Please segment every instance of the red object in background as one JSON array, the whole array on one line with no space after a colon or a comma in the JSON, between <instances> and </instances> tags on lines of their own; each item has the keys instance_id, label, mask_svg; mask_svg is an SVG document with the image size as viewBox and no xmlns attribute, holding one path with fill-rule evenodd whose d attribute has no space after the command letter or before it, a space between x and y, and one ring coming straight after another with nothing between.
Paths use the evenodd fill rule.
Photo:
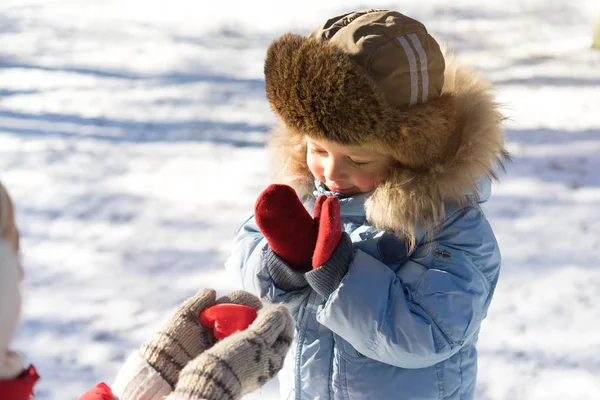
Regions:
<instances>
[{"instance_id":1,"label":"red object in background","mask_svg":"<svg viewBox=\"0 0 600 400\"><path fill-rule=\"evenodd\" d=\"M21 400L27 400L32 399L34 395L33 390L35 384L40 377L33 366L29 366L29 368L16 378L11 380L0 380L0 399Z\"/></svg>"},{"instance_id":2,"label":"red object in background","mask_svg":"<svg viewBox=\"0 0 600 400\"><path fill-rule=\"evenodd\" d=\"M257 310L251 307L245 305L224 303L225 304L217 304L202 311L199 315L200 323L204 326L213 329L214 334L217 339L221 340L235 332L245 330L256 318L257 314Z\"/></svg>"},{"instance_id":3,"label":"red object in background","mask_svg":"<svg viewBox=\"0 0 600 400\"><path fill-rule=\"evenodd\" d=\"M112 392L109 386L103 382L101 382L92 388L79 398L79 400L113 400Z\"/></svg>"}]
</instances>

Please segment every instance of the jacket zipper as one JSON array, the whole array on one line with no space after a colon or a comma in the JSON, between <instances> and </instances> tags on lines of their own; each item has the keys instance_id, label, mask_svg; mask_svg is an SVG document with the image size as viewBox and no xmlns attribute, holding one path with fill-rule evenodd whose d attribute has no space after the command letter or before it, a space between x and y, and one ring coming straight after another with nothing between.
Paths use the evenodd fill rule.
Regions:
<instances>
[{"instance_id":1,"label":"jacket zipper","mask_svg":"<svg viewBox=\"0 0 600 400\"><path fill-rule=\"evenodd\" d=\"M299 321L300 325L300 329L298 335L298 341L296 349L295 368L295 378L294 376L295 386L296 400L301 400L301 373L300 375L302 349L307 327L306 319L310 312L306 312L307 310L307 306L312 303L312 301L316 294L314 291L311 291L306 304L303 311L301 320Z\"/></svg>"}]
</instances>

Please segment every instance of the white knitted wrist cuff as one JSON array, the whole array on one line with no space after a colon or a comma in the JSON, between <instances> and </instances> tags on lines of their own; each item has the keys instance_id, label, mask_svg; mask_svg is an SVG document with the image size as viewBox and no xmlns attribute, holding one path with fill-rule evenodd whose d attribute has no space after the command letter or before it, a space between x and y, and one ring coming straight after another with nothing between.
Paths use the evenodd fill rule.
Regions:
<instances>
[{"instance_id":1,"label":"white knitted wrist cuff","mask_svg":"<svg viewBox=\"0 0 600 400\"><path fill-rule=\"evenodd\" d=\"M172 394L165 398L164 400L189 400L189 396L188 398L184 398L176 394L177 393L172 393ZM196 400L202 400L204 399L197 398L193 398Z\"/></svg>"},{"instance_id":2,"label":"white knitted wrist cuff","mask_svg":"<svg viewBox=\"0 0 600 400\"><path fill-rule=\"evenodd\" d=\"M111 387L115 400L161 400L171 393L172 389L168 383L136 352L130 356L122 367L117 376L115 382Z\"/></svg>"}]
</instances>

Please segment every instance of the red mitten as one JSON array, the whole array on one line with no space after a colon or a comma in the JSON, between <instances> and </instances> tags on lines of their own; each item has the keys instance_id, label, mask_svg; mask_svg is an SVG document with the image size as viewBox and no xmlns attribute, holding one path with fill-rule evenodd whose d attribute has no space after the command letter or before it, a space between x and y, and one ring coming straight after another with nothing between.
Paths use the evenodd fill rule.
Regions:
<instances>
[{"instance_id":1,"label":"red mitten","mask_svg":"<svg viewBox=\"0 0 600 400\"><path fill-rule=\"evenodd\" d=\"M199 320L203 326L213 329L214 334L217 339L221 340L235 332L244 330L257 318L257 309L241 304L222 303L214 305L203 310L199 315Z\"/></svg>"},{"instance_id":2,"label":"red mitten","mask_svg":"<svg viewBox=\"0 0 600 400\"><path fill-rule=\"evenodd\" d=\"M314 224L317 228L317 232L318 232L318 228L321 215L322 207L324 203L327 198L327 196L323 194L321 194L316 199L313 211L313 216Z\"/></svg>"},{"instance_id":3,"label":"red mitten","mask_svg":"<svg viewBox=\"0 0 600 400\"><path fill-rule=\"evenodd\" d=\"M113 400L112 392L109 386L103 382L101 382L89 390L78 399L81 400Z\"/></svg>"},{"instance_id":4,"label":"red mitten","mask_svg":"<svg viewBox=\"0 0 600 400\"><path fill-rule=\"evenodd\" d=\"M339 243L342 237L342 231L339 201L337 197L329 197L324 200L319 214L318 233L316 244L312 260L313 269L320 267L329 260Z\"/></svg>"},{"instance_id":5,"label":"red mitten","mask_svg":"<svg viewBox=\"0 0 600 400\"><path fill-rule=\"evenodd\" d=\"M255 218L259 228L267 240L272 250L294 269L303 269L310 266L311 257L314 251L317 238L317 232L318 226L304 207L293 189L287 185L277 184L272 184L263 191L258 198L255 205ZM316 201L315 208L322 203L322 199Z\"/></svg>"}]
</instances>

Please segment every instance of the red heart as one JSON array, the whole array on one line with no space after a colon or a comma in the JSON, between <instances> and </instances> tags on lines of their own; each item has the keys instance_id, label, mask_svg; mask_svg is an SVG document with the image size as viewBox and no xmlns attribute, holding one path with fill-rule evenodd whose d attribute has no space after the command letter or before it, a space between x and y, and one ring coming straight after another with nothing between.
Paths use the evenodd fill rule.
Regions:
<instances>
[{"instance_id":1,"label":"red heart","mask_svg":"<svg viewBox=\"0 0 600 400\"><path fill-rule=\"evenodd\" d=\"M245 330L256 318L257 314L257 310L249 306L237 304L224 303L212 306L202 311L199 315L200 323L204 326L213 329L215 337L220 341L235 332Z\"/></svg>"},{"instance_id":2,"label":"red heart","mask_svg":"<svg viewBox=\"0 0 600 400\"><path fill-rule=\"evenodd\" d=\"M92 388L78 399L81 400L113 400L113 395L110 387L103 382L101 382Z\"/></svg>"}]
</instances>

